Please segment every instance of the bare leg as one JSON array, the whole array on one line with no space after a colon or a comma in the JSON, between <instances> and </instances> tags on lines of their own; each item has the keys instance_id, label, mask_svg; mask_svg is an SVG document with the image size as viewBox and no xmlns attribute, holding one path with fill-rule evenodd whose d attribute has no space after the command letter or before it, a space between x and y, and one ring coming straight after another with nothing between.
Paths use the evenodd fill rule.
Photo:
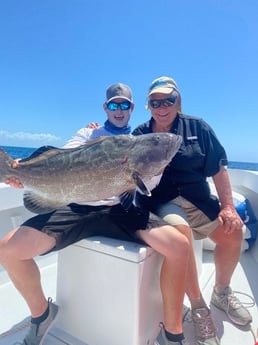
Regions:
<instances>
[{"instance_id":1,"label":"bare leg","mask_svg":"<svg viewBox=\"0 0 258 345\"><path fill-rule=\"evenodd\" d=\"M15 229L6 235L0 242L0 261L7 271L16 288L24 298L30 309L32 317L40 316L46 309L48 305L47 299L45 297L41 285L39 269L32 258L43 253L44 253L54 247L55 243L55 239L34 229L26 227L21 227L16 229Z\"/></svg>"},{"instance_id":2,"label":"bare leg","mask_svg":"<svg viewBox=\"0 0 258 345\"><path fill-rule=\"evenodd\" d=\"M242 235L242 231L235 231L230 234L225 234L223 226L219 226L210 234L210 238L216 243L214 254L214 258L216 270L216 285L221 286L229 286L230 284L231 278L238 262L240 257L241 249Z\"/></svg>"},{"instance_id":3,"label":"bare leg","mask_svg":"<svg viewBox=\"0 0 258 345\"><path fill-rule=\"evenodd\" d=\"M195 257L194 251L192 243L192 230L181 215L176 213L174 209L175 205L168 203L158 208L158 213L161 218L168 223L175 227L179 231L186 236L190 244L190 248L188 268L186 286L186 293L191 303L191 305L193 308L207 306L201 297L201 293L199 285L198 275Z\"/></svg>"},{"instance_id":4,"label":"bare leg","mask_svg":"<svg viewBox=\"0 0 258 345\"><path fill-rule=\"evenodd\" d=\"M148 230L139 230L138 235L149 245L155 250L164 256L164 260L162 266L160 276L160 283L163 301L164 321L165 329L171 333L178 334L183 332L182 325L182 309L185 290L186 277L189 255L189 243L186 237L178 232L176 229L168 225Z\"/></svg>"},{"instance_id":5,"label":"bare leg","mask_svg":"<svg viewBox=\"0 0 258 345\"><path fill-rule=\"evenodd\" d=\"M194 251L193 247L192 242L191 228L185 225L178 225L174 227L180 231L180 232L186 236L190 244L190 248L189 259L187 276L186 285L186 293L190 301L192 300L196 300L200 299L201 295L198 278L197 268L196 263Z\"/></svg>"}]
</instances>

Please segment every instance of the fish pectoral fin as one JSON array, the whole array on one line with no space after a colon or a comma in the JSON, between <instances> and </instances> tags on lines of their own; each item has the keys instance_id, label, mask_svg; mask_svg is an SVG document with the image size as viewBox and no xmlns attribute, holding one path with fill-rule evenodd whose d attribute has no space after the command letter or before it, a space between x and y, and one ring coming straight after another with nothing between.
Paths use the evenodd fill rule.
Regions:
<instances>
[{"instance_id":1,"label":"fish pectoral fin","mask_svg":"<svg viewBox=\"0 0 258 345\"><path fill-rule=\"evenodd\" d=\"M51 201L36 194L31 191L25 191L23 195L23 198L24 206L30 211L37 214L43 214L52 212L56 209L61 207L65 205L59 204L51 202Z\"/></svg>"},{"instance_id":2,"label":"fish pectoral fin","mask_svg":"<svg viewBox=\"0 0 258 345\"><path fill-rule=\"evenodd\" d=\"M120 202L123 208L127 211L129 209L133 202L134 198L134 191L128 191L123 193L119 196Z\"/></svg>"},{"instance_id":3,"label":"fish pectoral fin","mask_svg":"<svg viewBox=\"0 0 258 345\"><path fill-rule=\"evenodd\" d=\"M149 189L144 182L138 173L134 172L133 171L132 177L140 192L143 194L147 196L151 196L151 193Z\"/></svg>"}]
</instances>

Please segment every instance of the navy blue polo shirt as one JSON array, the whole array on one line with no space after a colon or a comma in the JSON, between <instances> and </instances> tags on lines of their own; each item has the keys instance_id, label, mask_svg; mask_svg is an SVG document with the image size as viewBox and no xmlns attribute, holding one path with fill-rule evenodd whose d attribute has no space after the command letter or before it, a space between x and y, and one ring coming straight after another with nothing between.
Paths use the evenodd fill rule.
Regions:
<instances>
[{"instance_id":1,"label":"navy blue polo shirt","mask_svg":"<svg viewBox=\"0 0 258 345\"><path fill-rule=\"evenodd\" d=\"M180 195L191 202L208 216L212 221L216 218L220 210L219 202L217 198L210 193L207 177L212 176L219 172L221 166L228 164L226 153L216 136L212 128L201 118L180 114L175 118L170 132L177 134L182 136L183 140L179 150L171 162L166 168L159 184L152 192L152 197L147 197L137 193L136 199L138 204L155 212L155 204L170 201ZM151 120L137 127L132 134L137 135L152 133L152 126L154 119Z\"/></svg>"}]
</instances>

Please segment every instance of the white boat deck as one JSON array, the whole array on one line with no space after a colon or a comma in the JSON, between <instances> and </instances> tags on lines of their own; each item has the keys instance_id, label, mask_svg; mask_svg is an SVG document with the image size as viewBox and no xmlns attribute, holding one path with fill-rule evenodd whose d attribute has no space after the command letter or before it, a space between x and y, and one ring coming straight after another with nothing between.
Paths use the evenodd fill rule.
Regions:
<instances>
[{"instance_id":1,"label":"white boat deck","mask_svg":"<svg viewBox=\"0 0 258 345\"><path fill-rule=\"evenodd\" d=\"M211 306L212 313L217 329L217 334L221 341L221 345L254 345L258 326L258 313L256 301L258 300L257 268L257 264L250 251L242 254L241 259L234 274L232 284L234 291L239 291L245 294L238 294L239 299L247 305L253 317L253 323L247 327L237 327L230 322L225 313ZM0 303L1 307L0 322L0 345L17 345L22 341L24 336L28 329L29 321L29 311L25 303L15 289L4 271L0 271ZM47 295L52 297L55 301L57 265L56 262L57 254L52 254L38 259L39 264L42 274L42 282ZM205 300L208 302L210 298L214 281L213 251L204 251L203 264L202 273L200 277L200 282ZM65 342L59 333L61 331L53 326L45 340L43 345L87 345L81 342L70 339L67 335ZM193 326L191 321L190 312L185 317L184 327L186 336L190 345L195 345L193 334ZM103 345L101 344L86 344L89 345ZM186 299L186 306L188 302Z\"/></svg>"}]
</instances>

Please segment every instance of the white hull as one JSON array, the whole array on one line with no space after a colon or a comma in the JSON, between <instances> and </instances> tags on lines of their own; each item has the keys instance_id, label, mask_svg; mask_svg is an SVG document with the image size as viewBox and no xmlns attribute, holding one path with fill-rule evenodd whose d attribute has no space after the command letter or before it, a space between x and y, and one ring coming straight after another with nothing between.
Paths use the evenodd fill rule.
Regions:
<instances>
[{"instance_id":1,"label":"white hull","mask_svg":"<svg viewBox=\"0 0 258 345\"><path fill-rule=\"evenodd\" d=\"M242 253L241 259L233 276L232 287L234 291L240 291L246 295L238 294L239 299L244 302L249 303L250 311L253 317L253 322L249 328L237 327L231 323L223 312L211 307L213 317L218 329L218 335L221 341L221 345L254 345L258 326L258 313L256 301L258 300L258 286L257 282L258 270L258 245L257 240L251 249ZM0 345L13 345L22 339L28 328L29 316L29 311L25 303L15 289L4 270L0 267ZM108 340L110 334L116 331L121 317L126 321L129 317L125 314L113 316L115 321L113 327L106 336L103 342L99 340L89 342L83 339L83 331L76 334L72 332L66 333L67 329L75 330L75 322L73 315L69 321L69 314L53 327L46 338L44 344L53 345L69 344L74 345L116 345ZM22 205L22 191L0 184L0 196L1 237L12 228L31 215ZM62 302L65 295L62 290L63 276L60 268L57 264L58 254L51 254L37 259L40 267L44 289L47 295ZM251 204L254 215L258 220L258 172L251 172L239 170L229 170L231 181L234 191L244 194ZM200 283L205 300L209 302L214 282L213 250L202 250L197 246L197 260L201 261ZM85 318L84 323L87 329L87 314L93 319L95 311L91 307L86 314L83 304L83 296L77 295L76 291L72 292L69 298L82 303L82 309L75 310L80 321L80 314ZM190 345L195 345L190 314L189 312L184 323L185 333ZM98 293L93 276L87 283L87 288L92 285L92 291ZM140 343L136 341L128 345L148 345L144 342ZM116 291L109 298L114 298ZM98 324L96 324L96 332L98 332ZM188 305L187 298L184 305ZM60 327L65 324L69 327ZM103 319L107 318L104 313ZM124 341L122 345L127 345Z\"/></svg>"}]
</instances>

